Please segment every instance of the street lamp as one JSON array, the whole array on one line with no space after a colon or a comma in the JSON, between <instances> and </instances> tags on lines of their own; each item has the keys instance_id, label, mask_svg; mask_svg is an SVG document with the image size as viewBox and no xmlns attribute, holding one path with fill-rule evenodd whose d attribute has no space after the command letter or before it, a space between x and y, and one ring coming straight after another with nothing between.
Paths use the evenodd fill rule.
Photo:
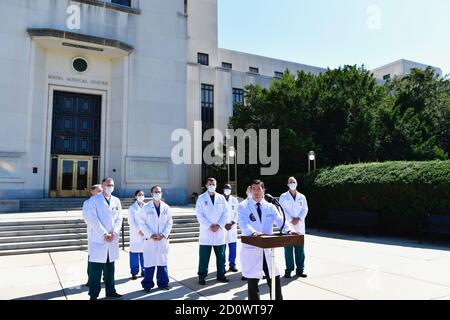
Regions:
<instances>
[{"instance_id":1,"label":"street lamp","mask_svg":"<svg viewBox=\"0 0 450 320\"><path fill-rule=\"evenodd\" d=\"M228 167L228 181L231 185L230 170L230 158L233 158L234 160L235 172L234 183L236 196L238 195L237 186L238 182L237 181L237 157L236 150L234 146L231 146L228 151L227 154L228 159L227 163Z\"/></svg>"},{"instance_id":2,"label":"street lamp","mask_svg":"<svg viewBox=\"0 0 450 320\"><path fill-rule=\"evenodd\" d=\"M316 155L314 151L310 151L308 154L308 172L310 175L311 171L311 162L313 162L313 170L316 170Z\"/></svg>"}]
</instances>

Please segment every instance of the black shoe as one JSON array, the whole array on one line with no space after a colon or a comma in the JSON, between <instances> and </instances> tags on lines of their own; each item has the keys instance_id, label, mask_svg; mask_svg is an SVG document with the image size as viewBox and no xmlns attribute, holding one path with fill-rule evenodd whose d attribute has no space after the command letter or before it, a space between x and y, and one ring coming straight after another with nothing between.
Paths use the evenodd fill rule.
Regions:
<instances>
[{"instance_id":1,"label":"black shoe","mask_svg":"<svg viewBox=\"0 0 450 320\"><path fill-rule=\"evenodd\" d=\"M145 289L143 290L147 293L150 293L152 289Z\"/></svg>"},{"instance_id":2,"label":"black shoe","mask_svg":"<svg viewBox=\"0 0 450 320\"><path fill-rule=\"evenodd\" d=\"M288 272L290 273L286 272L284 278L289 279L293 278L292 277L290 272Z\"/></svg>"},{"instance_id":3,"label":"black shoe","mask_svg":"<svg viewBox=\"0 0 450 320\"><path fill-rule=\"evenodd\" d=\"M230 267L229 271L232 272L237 273L235 272L239 272L237 271L239 270L234 267Z\"/></svg>"},{"instance_id":4,"label":"black shoe","mask_svg":"<svg viewBox=\"0 0 450 320\"><path fill-rule=\"evenodd\" d=\"M266 280L266 276L263 276L263 280Z\"/></svg>"},{"instance_id":5,"label":"black shoe","mask_svg":"<svg viewBox=\"0 0 450 320\"><path fill-rule=\"evenodd\" d=\"M119 299L123 297L124 296L117 293L113 293L115 294L107 295L105 296L108 298Z\"/></svg>"},{"instance_id":6,"label":"black shoe","mask_svg":"<svg viewBox=\"0 0 450 320\"><path fill-rule=\"evenodd\" d=\"M296 275L297 276L301 278L307 278L307 275L302 272L303 273L297 272Z\"/></svg>"},{"instance_id":7,"label":"black shoe","mask_svg":"<svg viewBox=\"0 0 450 320\"><path fill-rule=\"evenodd\" d=\"M89 282L83 285L86 287L89 287Z\"/></svg>"},{"instance_id":8,"label":"black shoe","mask_svg":"<svg viewBox=\"0 0 450 320\"><path fill-rule=\"evenodd\" d=\"M217 278L217 281L224 283L228 283L229 281L229 279L225 277L220 277L222 278Z\"/></svg>"},{"instance_id":9,"label":"black shoe","mask_svg":"<svg viewBox=\"0 0 450 320\"><path fill-rule=\"evenodd\" d=\"M207 284L206 283L205 279L200 279L199 282L199 284L203 286Z\"/></svg>"},{"instance_id":10,"label":"black shoe","mask_svg":"<svg viewBox=\"0 0 450 320\"><path fill-rule=\"evenodd\" d=\"M241 278L242 281L248 281L248 278L247 278L243 276Z\"/></svg>"},{"instance_id":11,"label":"black shoe","mask_svg":"<svg viewBox=\"0 0 450 320\"><path fill-rule=\"evenodd\" d=\"M159 287L159 289L168 291L172 289L171 287L167 285L168 286L163 287Z\"/></svg>"},{"instance_id":12,"label":"black shoe","mask_svg":"<svg viewBox=\"0 0 450 320\"><path fill-rule=\"evenodd\" d=\"M96 297L90 297L90 300L92 301L96 301L99 299Z\"/></svg>"},{"instance_id":13,"label":"black shoe","mask_svg":"<svg viewBox=\"0 0 450 320\"><path fill-rule=\"evenodd\" d=\"M136 280L139 278L135 275L132 275L131 280Z\"/></svg>"}]
</instances>

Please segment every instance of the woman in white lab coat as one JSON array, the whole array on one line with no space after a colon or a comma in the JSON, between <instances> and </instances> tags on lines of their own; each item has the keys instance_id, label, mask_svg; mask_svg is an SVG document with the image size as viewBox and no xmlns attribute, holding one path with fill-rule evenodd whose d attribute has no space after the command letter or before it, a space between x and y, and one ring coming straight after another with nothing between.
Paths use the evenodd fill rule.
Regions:
<instances>
[{"instance_id":1,"label":"woman in white lab coat","mask_svg":"<svg viewBox=\"0 0 450 320\"><path fill-rule=\"evenodd\" d=\"M140 221L141 211L145 204L144 200L145 198L145 194L143 190L138 190L135 194L136 202L129 208L128 215L128 221L130 228L130 251L129 255L130 259L130 269L132 277L132 280L136 280L139 273L144 277L144 255L143 257L144 235L140 228Z\"/></svg>"},{"instance_id":2,"label":"woman in white lab coat","mask_svg":"<svg viewBox=\"0 0 450 320\"><path fill-rule=\"evenodd\" d=\"M162 189L158 186L154 186L151 190L152 201L145 205L141 211L140 228L144 235L144 246L143 250L144 254L145 276L142 285L146 292L150 292L155 285L154 280L155 269L157 269L157 286L161 289L166 290L170 290L169 282L168 269L169 237L172 229L173 221L170 208L167 204L162 201Z\"/></svg>"}]
</instances>

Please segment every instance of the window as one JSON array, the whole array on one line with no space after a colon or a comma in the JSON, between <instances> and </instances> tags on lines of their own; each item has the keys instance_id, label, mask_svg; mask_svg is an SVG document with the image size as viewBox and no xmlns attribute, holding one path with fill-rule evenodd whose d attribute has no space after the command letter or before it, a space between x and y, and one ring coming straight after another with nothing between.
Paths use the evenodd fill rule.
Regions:
<instances>
[{"instance_id":1,"label":"window","mask_svg":"<svg viewBox=\"0 0 450 320\"><path fill-rule=\"evenodd\" d=\"M387 81L391 79L391 78L390 74L385 75L383 76L383 80Z\"/></svg>"},{"instance_id":2,"label":"window","mask_svg":"<svg viewBox=\"0 0 450 320\"><path fill-rule=\"evenodd\" d=\"M275 71L274 76L276 79L281 79L283 76L283 72L281 72Z\"/></svg>"},{"instance_id":3,"label":"window","mask_svg":"<svg viewBox=\"0 0 450 320\"><path fill-rule=\"evenodd\" d=\"M201 87L201 108L202 130L202 137L206 130L214 128L214 85L202 84ZM208 165L202 164L202 180L205 181L211 174L212 170ZM203 142L203 151L210 142Z\"/></svg>"},{"instance_id":4,"label":"window","mask_svg":"<svg viewBox=\"0 0 450 320\"><path fill-rule=\"evenodd\" d=\"M72 67L76 72L80 73L84 73L88 70L89 66L89 64L87 60L83 58L79 57L77 57L72 60Z\"/></svg>"},{"instance_id":5,"label":"window","mask_svg":"<svg viewBox=\"0 0 450 320\"><path fill-rule=\"evenodd\" d=\"M222 68L226 69L230 69L230 70L232 69L232 65L231 63L223 62L222 63Z\"/></svg>"},{"instance_id":6,"label":"window","mask_svg":"<svg viewBox=\"0 0 450 320\"><path fill-rule=\"evenodd\" d=\"M236 108L238 104L244 105L244 90L242 89L237 88L233 88L233 115L237 114L236 113Z\"/></svg>"},{"instance_id":7,"label":"window","mask_svg":"<svg viewBox=\"0 0 450 320\"><path fill-rule=\"evenodd\" d=\"M130 7L131 7L131 0L111 0L111 3L125 6Z\"/></svg>"},{"instance_id":8,"label":"window","mask_svg":"<svg viewBox=\"0 0 450 320\"><path fill-rule=\"evenodd\" d=\"M207 54L202 53L198 53L198 63L202 65L209 66L209 55Z\"/></svg>"},{"instance_id":9,"label":"window","mask_svg":"<svg viewBox=\"0 0 450 320\"><path fill-rule=\"evenodd\" d=\"M187 16L188 12L188 0L184 0L184 14L186 14Z\"/></svg>"},{"instance_id":10,"label":"window","mask_svg":"<svg viewBox=\"0 0 450 320\"><path fill-rule=\"evenodd\" d=\"M251 73L259 74L259 68L251 67L249 69L250 74Z\"/></svg>"}]
</instances>

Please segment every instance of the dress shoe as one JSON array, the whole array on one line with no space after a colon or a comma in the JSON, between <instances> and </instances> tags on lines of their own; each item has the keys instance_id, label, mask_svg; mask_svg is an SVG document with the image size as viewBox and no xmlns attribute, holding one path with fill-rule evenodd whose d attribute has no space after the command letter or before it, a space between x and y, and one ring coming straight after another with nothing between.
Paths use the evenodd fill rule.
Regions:
<instances>
[{"instance_id":1,"label":"dress shoe","mask_svg":"<svg viewBox=\"0 0 450 320\"><path fill-rule=\"evenodd\" d=\"M207 284L206 283L205 279L200 279L199 282L199 284L203 286Z\"/></svg>"},{"instance_id":2,"label":"dress shoe","mask_svg":"<svg viewBox=\"0 0 450 320\"><path fill-rule=\"evenodd\" d=\"M297 272L296 275L297 276L301 278L307 278L307 275L302 272Z\"/></svg>"},{"instance_id":3,"label":"dress shoe","mask_svg":"<svg viewBox=\"0 0 450 320\"><path fill-rule=\"evenodd\" d=\"M284 278L289 279L291 279L292 278L291 273L286 272Z\"/></svg>"},{"instance_id":4,"label":"dress shoe","mask_svg":"<svg viewBox=\"0 0 450 320\"><path fill-rule=\"evenodd\" d=\"M230 267L229 271L231 272L235 272L233 273L237 272L239 272L237 271L239 270L234 267Z\"/></svg>"},{"instance_id":5,"label":"dress shoe","mask_svg":"<svg viewBox=\"0 0 450 320\"><path fill-rule=\"evenodd\" d=\"M131 279L133 280L137 280L139 278L135 275L132 275Z\"/></svg>"},{"instance_id":6,"label":"dress shoe","mask_svg":"<svg viewBox=\"0 0 450 320\"><path fill-rule=\"evenodd\" d=\"M160 287L159 288L159 289L168 291L172 289L171 287L167 285L168 286Z\"/></svg>"},{"instance_id":7,"label":"dress shoe","mask_svg":"<svg viewBox=\"0 0 450 320\"><path fill-rule=\"evenodd\" d=\"M229 281L229 279L225 277L220 277L222 278L217 278L217 281L224 283L228 283Z\"/></svg>"},{"instance_id":8,"label":"dress shoe","mask_svg":"<svg viewBox=\"0 0 450 320\"><path fill-rule=\"evenodd\" d=\"M106 295L107 298L119 299L123 297L124 296L117 293L113 293L115 294Z\"/></svg>"}]
</instances>

